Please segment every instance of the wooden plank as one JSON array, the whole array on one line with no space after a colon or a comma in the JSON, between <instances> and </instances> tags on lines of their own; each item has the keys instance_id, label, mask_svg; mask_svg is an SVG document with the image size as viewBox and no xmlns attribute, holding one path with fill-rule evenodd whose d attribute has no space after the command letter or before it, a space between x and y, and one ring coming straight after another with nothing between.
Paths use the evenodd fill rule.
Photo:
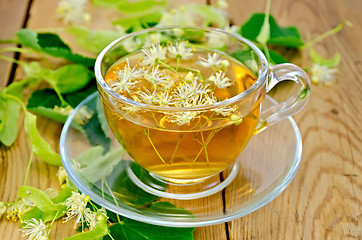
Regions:
<instances>
[{"instance_id":1,"label":"wooden plank","mask_svg":"<svg viewBox=\"0 0 362 240\"><path fill-rule=\"evenodd\" d=\"M0 33L1 31L0 41L5 40L14 39L16 31L22 28L26 15L28 8L28 4L29 0L2 0L0 6ZM12 65L9 61L0 60L0 87L3 87L7 85L10 76ZM9 57L14 57L15 54L11 52L2 54L3 55ZM13 47L17 45L13 44L7 44L5 45L1 45L2 48L11 46Z\"/></svg>"},{"instance_id":2,"label":"wooden plank","mask_svg":"<svg viewBox=\"0 0 362 240\"><path fill-rule=\"evenodd\" d=\"M306 108L295 116L303 137L303 157L299 171L290 186L278 198L259 210L249 215L229 223L230 239L361 239L362 170L361 154L361 117L360 113L362 109L361 86L361 60L362 48L357 39L361 38L361 32L356 29L362 29L360 12L362 8L361 2L355 1L342 2L337 0L327 2L310 0L297 1L273 0L271 11L281 25L296 25L306 37L307 32L314 37L336 26L341 20L349 19L354 25L353 29L346 28L340 33L324 41L316 46L316 50L326 57L330 57L336 52L342 53L342 61L339 67L338 82L331 87L319 86L313 86L311 98ZM243 1L229 0L232 19L235 24L240 24L249 18L251 12L263 12L265 7L263 1ZM301 62L306 64L307 59Z\"/></svg>"}]
</instances>

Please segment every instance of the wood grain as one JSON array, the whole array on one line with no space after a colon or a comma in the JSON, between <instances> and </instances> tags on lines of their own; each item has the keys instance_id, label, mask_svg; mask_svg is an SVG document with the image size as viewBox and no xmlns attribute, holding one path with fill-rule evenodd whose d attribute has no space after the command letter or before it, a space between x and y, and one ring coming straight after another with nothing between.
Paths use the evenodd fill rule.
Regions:
<instances>
[{"instance_id":1,"label":"wood grain","mask_svg":"<svg viewBox=\"0 0 362 240\"><path fill-rule=\"evenodd\" d=\"M362 2L358 0L329 0L301 0L297 1L281 0L273 0L271 12L282 26L296 25L306 40L309 34L312 38L334 27L343 20L349 19L355 27L348 28L316 45L315 49L325 57L331 57L336 52L341 53L342 59L339 69L338 81L330 87L313 85L311 98L305 109L295 116L303 138L303 156L299 171L290 185L280 196L262 208L242 218L223 224L195 229L194 235L196 240L246 239L362 239L362 151L361 147L362 141L362 77L362 45L359 41L362 37ZM19 138L11 148L0 147L0 201L11 201L15 199L19 187L23 184L26 167L29 157L29 145L20 120ZM18 0L1 0L0 13L1 39L11 38L14 32L22 26L28 10L28 1ZM29 11L28 27L34 29L57 28L65 26L55 18L56 0L32 0ZM31 168L28 184L44 190L49 187L59 188L55 175L57 168L48 165L36 159ZM234 24L240 24L249 18L252 12L264 12L265 1L245 0L228 0L230 16ZM41 133L54 149L58 148L61 126L44 118L39 117L38 124ZM114 12L110 13L102 9L90 7L89 11L94 16L88 27L99 29L110 28L109 21L118 15ZM12 223L3 218L0 221L0 240L23 239L19 230L19 223ZM59 221L53 227L50 239L61 239L74 234L73 223L64 224ZM10 65L3 66L0 62L0 86L5 86L9 79ZM305 53L301 59L295 60L306 67L310 62ZM70 35L61 35L74 48L74 40ZM16 69L15 80L24 77L21 69Z\"/></svg>"},{"instance_id":2,"label":"wood grain","mask_svg":"<svg viewBox=\"0 0 362 240\"><path fill-rule=\"evenodd\" d=\"M0 33L1 31L0 40L5 40L14 39L16 31L23 27L26 20L27 15L28 5L30 0L1 0L0 5ZM12 66L13 64L9 62L1 60L0 63L0 87L3 87L7 85L11 72ZM9 57L13 57L16 55L11 52L2 55ZM1 46L3 47L8 46L6 47L13 46L11 47L17 46L14 44L7 44Z\"/></svg>"}]
</instances>

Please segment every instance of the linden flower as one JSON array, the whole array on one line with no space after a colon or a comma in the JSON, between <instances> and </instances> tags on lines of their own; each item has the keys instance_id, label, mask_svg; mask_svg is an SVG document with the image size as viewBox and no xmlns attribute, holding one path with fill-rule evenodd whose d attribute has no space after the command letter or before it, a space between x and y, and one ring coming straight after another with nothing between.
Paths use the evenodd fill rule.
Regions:
<instances>
[{"instance_id":1,"label":"linden flower","mask_svg":"<svg viewBox=\"0 0 362 240\"><path fill-rule=\"evenodd\" d=\"M87 2L87 0L60 0L58 4L57 11L57 16L67 23L78 24L88 22L90 19L90 14L85 12L85 6Z\"/></svg>"},{"instance_id":2,"label":"linden flower","mask_svg":"<svg viewBox=\"0 0 362 240\"><path fill-rule=\"evenodd\" d=\"M118 79L118 81L114 81L110 83L110 86L114 91L119 92L126 92L130 93L130 90L134 88L134 86L140 81L135 81L133 80L141 78L144 72L143 69L136 69L136 67L132 68L131 69L127 58L127 63L124 67L123 70L119 70L116 74Z\"/></svg>"},{"instance_id":3,"label":"linden flower","mask_svg":"<svg viewBox=\"0 0 362 240\"><path fill-rule=\"evenodd\" d=\"M12 219L10 220L16 221L21 218L24 213L28 211L36 205L27 197L24 198L20 198L15 201L16 202L10 203L8 204L7 209L7 219Z\"/></svg>"},{"instance_id":4,"label":"linden flower","mask_svg":"<svg viewBox=\"0 0 362 240\"><path fill-rule=\"evenodd\" d=\"M138 91L138 94L139 96L145 103L150 104L155 103L157 98L157 94L156 91L152 92L152 93L147 89L143 90L145 91Z\"/></svg>"},{"instance_id":5,"label":"linden flower","mask_svg":"<svg viewBox=\"0 0 362 240\"><path fill-rule=\"evenodd\" d=\"M232 115L232 112L233 114L236 110L236 106L227 106L229 107L225 107L223 108L221 107L214 109L214 113L215 112L222 115L223 116L228 117Z\"/></svg>"},{"instance_id":6,"label":"linden flower","mask_svg":"<svg viewBox=\"0 0 362 240\"><path fill-rule=\"evenodd\" d=\"M33 218L31 220L23 221L24 226L20 230L23 232L24 236L28 236L28 240L43 240L48 239L47 234L47 230L46 232L47 227L40 218L39 222L37 219Z\"/></svg>"},{"instance_id":7,"label":"linden flower","mask_svg":"<svg viewBox=\"0 0 362 240\"><path fill-rule=\"evenodd\" d=\"M67 199L63 204L67 206L68 211L66 212L67 216L67 217L64 218L64 222L66 222L75 217L76 217L75 229L79 222L81 222L82 226L82 230L84 227L83 228L84 223L86 223L90 226L90 230L93 227L89 224L95 222L94 218L96 217L96 213L91 211L90 209L86 207L87 203L90 201L90 197L85 195L84 193L81 194L76 191L72 191L72 196Z\"/></svg>"},{"instance_id":8,"label":"linden flower","mask_svg":"<svg viewBox=\"0 0 362 240\"><path fill-rule=\"evenodd\" d=\"M234 34L238 34L238 27L235 25L233 25L229 26L231 25L227 25L224 27L224 31Z\"/></svg>"},{"instance_id":9,"label":"linden flower","mask_svg":"<svg viewBox=\"0 0 362 240\"><path fill-rule=\"evenodd\" d=\"M133 52L140 48L141 44L142 44L141 40L140 40L137 38L128 38L123 41L122 45L126 51L131 52Z\"/></svg>"},{"instance_id":10,"label":"linden flower","mask_svg":"<svg viewBox=\"0 0 362 240\"><path fill-rule=\"evenodd\" d=\"M311 73L312 77L311 76L311 81L316 84L321 84L330 85L336 80L335 75L337 71L337 69L333 68L328 68L328 66L317 64L313 64L311 69Z\"/></svg>"},{"instance_id":11,"label":"linden flower","mask_svg":"<svg viewBox=\"0 0 362 240\"><path fill-rule=\"evenodd\" d=\"M56 175L58 178L59 184L62 185L66 183L66 181L67 177L68 177L66 172L64 168L65 167L59 167L58 171Z\"/></svg>"},{"instance_id":12,"label":"linden flower","mask_svg":"<svg viewBox=\"0 0 362 240\"><path fill-rule=\"evenodd\" d=\"M192 48L187 48L185 42L176 42L175 46L171 44L169 45L168 46L169 57L174 58L184 59L188 59L193 55L192 50Z\"/></svg>"},{"instance_id":13,"label":"linden flower","mask_svg":"<svg viewBox=\"0 0 362 240\"><path fill-rule=\"evenodd\" d=\"M200 61L196 62L201 66L206 68L211 67L215 70L219 70L223 69L223 70L227 68L230 64L228 60L221 59L219 55L220 54L215 53L211 54L209 53L207 59L203 58L200 58Z\"/></svg>"},{"instance_id":14,"label":"linden flower","mask_svg":"<svg viewBox=\"0 0 362 240\"><path fill-rule=\"evenodd\" d=\"M227 38L224 34L217 32L206 32L205 35L207 39L207 44L210 48L214 48L218 49L223 47L226 43L227 42Z\"/></svg>"},{"instance_id":15,"label":"linden flower","mask_svg":"<svg viewBox=\"0 0 362 240\"><path fill-rule=\"evenodd\" d=\"M165 48L159 44L157 44L152 46L148 49L144 49L140 50L147 56L144 56L142 60L141 65L148 65L152 66L159 63L161 61L165 60L166 58L166 48Z\"/></svg>"},{"instance_id":16,"label":"linden flower","mask_svg":"<svg viewBox=\"0 0 362 240\"><path fill-rule=\"evenodd\" d=\"M217 87L221 88L225 88L230 86L234 83L227 77L226 77L224 72L218 71L215 76L210 76L208 80L209 81L216 85Z\"/></svg>"},{"instance_id":17,"label":"linden flower","mask_svg":"<svg viewBox=\"0 0 362 240\"><path fill-rule=\"evenodd\" d=\"M169 96L169 92L165 91L163 92L161 92L157 94L157 97L156 102L161 106L167 106L173 104L172 98L173 98L170 94Z\"/></svg>"},{"instance_id":18,"label":"linden flower","mask_svg":"<svg viewBox=\"0 0 362 240\"><path fill-rule=\"evenodd\" d=\"M160 72L158 64L155 68L154 65L149 73L148 70L143 76L147 81L155 85L155 86L164 83L169 77L167 75L163 75L161 71Z\"/></svg>"},{"instance_id":19,"label":"linden flower","mask_svg":"<svg viewBox=\"0 0 362 240\"><path fill-rule=\"evenodd\" d=\"M190 123L190 121L194 119L198 116L198 112L195 112L187 111L185 112L179 112L175 113L168 117L168 120L171 122L175 123L179 125L184 125Z\"/></svg>"}]
</instances>

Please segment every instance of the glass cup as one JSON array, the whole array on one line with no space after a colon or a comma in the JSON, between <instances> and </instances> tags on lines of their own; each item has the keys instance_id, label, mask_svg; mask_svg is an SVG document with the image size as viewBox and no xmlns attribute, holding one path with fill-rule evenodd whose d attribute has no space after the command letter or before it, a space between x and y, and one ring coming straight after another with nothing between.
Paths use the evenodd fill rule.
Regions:
<instances>
[{"instance_id":1,"label":"glass cup","mask_svg":"<svg viewBox=\"0 0 362 240\"><path fill-rule=\"evenodd\" d=\"M280 64L271 66L262 52L250 41L240 36L217 29L201 27L168 26L151 28L129 34L116 40L110 44L99 54L95 66L95 71L99 93L105 114L113 134L132 158L155 177L167 181L168 183L185 185L204 181L233 165L251 137L271 125L298 112L306 103L310 93L310 81L306 73L300 68L292 64ZM121 85L117 89L112 86L113 81L106 81L111 76L117 75L121 70L123 75L128 71L133 71L136 64L143 73L135 78L143 78L156 69L162 69L162 76L156 80L165 82L158 83L157 88L165 88L163 92L156 92L156 86L149 84L153 90L147 89L148 94L143 100L140 88L146 89L145 85L135 87L141 80L134 81L132 88L120 92ZM276 84L285 80L291 80L297 83L297 90L286 101L263 110L263 102L266 95ZM194 91L185 100L180 97L181 87L186 85L203 88L204 92ZM185 57L172 53L170 46L181 45L192 52L192 56ZM155 60L148 56L158 45L166 53ZM152 91L156 100L148 101ZM160 103L166 97L167 102ZM134 63L140 59L141 63ZM185 104L198 102L198 104Z\"/></svg>"}]
</instances>

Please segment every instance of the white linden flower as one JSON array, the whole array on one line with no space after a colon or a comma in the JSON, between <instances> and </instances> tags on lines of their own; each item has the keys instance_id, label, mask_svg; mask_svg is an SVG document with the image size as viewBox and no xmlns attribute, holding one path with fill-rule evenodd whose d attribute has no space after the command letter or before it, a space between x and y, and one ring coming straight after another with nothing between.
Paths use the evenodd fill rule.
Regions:
<instances>
[{"instance_id":1,"label":"white linden flower","mask_svg":"<svg viewBox=\"0 0 362 240\"><path fill-rule=\"evenodd\" d=\"M152 104L156 102L157 96L157 95L156 91L152 92L152 93L147 89L144 90L146 91L138 91L138 94L141 99L142 100L146 103L148 104Z\"/></svg>"},{"instance_id":2,"label":"white linden flower","mask_svg":"<svg viewBox=\"0 0 362 240\"><path fill-rule=\"evenodd\" d=\"M222 59L219 54L215 53L211 54L209 52L207 60L206 58L200 58L200 61L196 62L203 67L207 68L210 67L214 68L215 70L225 68L229 66L231 64L226 60Z\"/></svg>"},{"instance_id":3,"label":"white linden flower","mask_svg":"<svg viewBox=\"0 0 362 240\"><path fill-rule=\"evenodd\" d=\"M150 46L154 44L156 44L160 42L161 42L162 36L160 33L153 33L151 34L150 34L146 40L145 44L142 46L146 47Z\"/></svg>"},{"instance_id":4,"label":"white linden flower","mask_svg":"<svg viewBox=\"0 0 362 240\"><path fill-rule=\"evenodd\" d=\"M165 48L159 44L156 44L147 49L142 49L142 52L147 56L144 56L142 60L141 65L148 65L152 66L160 62L161 61L166 60L166 48Z\"/></svg>"},{"instance_id":5,"label":"white linden flower","mask_svg":"<svg viewBox=\"0 0 362 240\"><path fill-rule=\"evenodd\" d=\"M220 71L218 72L217 72L215 76L210 76L208 80L209 81L216 85L217 87L221 88L225 88L230 86L234 83L229 78L224 75L226 74Z\"/></svg>"},{"instance_id":6,"label":"white linden flower","mask_svg":"<svg viewBox=\"0 0 362 240\"><path fill-rule=\"evenodd\" d=\"M198 117L198 112L184 111L186 112L179 112L175 113L168 117L168 120L171 122L175 123L179 125L184 125L190 123L190 121Z\"/></svg>"},{"instance_id":7,"label":"white linden flower","mask_svg":"<svg viewBox=\"0 0 362 240\"><path fill-rule=\"evenodd\" d=\"M136 69L136 67L132 68L131 68L127 58L127 63L124 67L123 70L120 70L116 73L118 80L114 81L109 84L112 89L117 92L127 92L129 93L139 81L135 81L133 80L141 78L144 72L143 69Z\"/></svg>"},{"instance_id":8,"label":"white linden flower","mask_svg":"<svg viewBox=\"0 0 362 240\"><path fill-rule=\"evenodd\" d=\"M165 91L163 92L159 92L157 95L158 98L156 99L157 103L161 106L168 106L172 104L173 104L172 97L173 99L172 95L169 95L169 92Z\"/></svg>"},{"instance_id":9,"label":"white linden flower","mask_svg":"<svg viewBox=\"0 0 362 240\"><path fill-rule=\"evenodd\" d=\"M229 107L225 107L223 108L221 107L217 108L214 110L215 112L224 116L227 117L231 116L231 114L235 112L237 108L235 107L237 106L227 106Z\"/></svg>"},{"instance_id":10,"label":"white linden flower","mask_svg":"<svg viewBox=\"0 0 362 240\"><path fill-rule=\"evenodd\" d=\"M195 25L194 17L191 11L185 7L183 6L177 9L173 9L170 11L165 11L162 15L158 25L160 26L175 25L186 25L190 26Z\"/></svg>"},{"instance_id":11,"label":"white linden flower","mask_svg":"<svg viewBox=\"0 0 362 240\"><path fill-rule=\"evenodd\" d=\"M47 230L46 232L47 227L40 218L39 222L37 219L33 218L30 220L23 221L24 226L20 230L23 232L24 236L28 236L28 240L39 240L48 239L47 234Z\"/></svg>"},{"instance_id":12,"label":"white linden flower","mask_svg":"<svg viewBox=\"0 0 362 240\"><path fill-rule=\"evenodd\" d=\"M195 76L194 75L190 70L184 77L183 80L186 82L192 82Z\"/></svg>"},{"instance_id":13,"label":"white linden flower","mask_svg":"<svg viewBox=\"0 0 362 240\"><path fill-rule=\"evenodd\" d=\"M65 167L59 167L58 171L56 175L58 178L59 184L62 185L66 183L66 181L67 177L68 177L66 172L64 168Z\"/></svg>"},{"instance_id":14,"label":"white linden flower","mask_svg":"<svg viewBox=\"0 0 362 240\"><path fill-rule=\"evenodd\" d=\"M85 6L87 2L87 0L60 0L58 4L57 10L57 16L62 19L63 19L64 22L74 24L79 24L87 22L90 20L90 14L86 12L85 11Z\"/></svg>"},{"instance_id":15,"label":"white linden flower","mask_svg":"<svg viewBox=\"0 0 362 240\"><path fill-rule=\"evenodd\" d=\"M16 202L10 203L8 204L7 209L7 219L12 219L10 220L16 221L21 218L24 213L28 211L36 205L27 197L24 198L20 198L15 201Z\"/></svg>"},{"instance_id":16,"label":"white linden flower","mask_svg":"<svg viewBox=\"0 0 362 240\"><path fill-rule=\"evenodd\" d=\"M156 86L156 85L163 84L169 77L165 75L164 76L160 70L158 64L155 68L155 66L153 66L151 72L145 72L143 76L146 80Z\"/></svg>"},{"instance_id":17,"label":"white linden flower","mask_svg":"<svg viewBox=\"0 0 362 240\"><path fill-rule=\"evenodd\" d=\"M81 194L76 191L72 191L72 196L67 199L63 204L67 206L68 211L66 212L67 216L67 217L64 218L64 222L66 222L75 217L76 217L75 229L79 222L82 224L82 230L83 228L84 223L88 223L88 225L96 220L93 219L96 218L96 213L91 211L90 209L86 207L88 202L90 201L90 197L85 195L84 193Z\"/></svg>"},{"instance_id":18,"label":"white linden flower","mask_svg":"<svg viewBox=\"0 0 362 240\"><path fill-rule=\"evenodd\" d=\"M224 28L224 31L234 34L238 34L238 26L234 25L231 25L231 26L227 24Z\"/></svg>"},{"instance_id":19,"label":"white linden flower","mask_svg":"<svg viewBox=\"0 0 362 240\"><path fill-rule=\"evenodd\" d=\"M86 124L89 120L93 117L94 113L91 109L86 106L83 106L79 108L75 116L74 117L74 121L79 124L82 125Z\"/></svg>"},{"instance_id":20,"label":"white linden flower","mask_svg":"<svg viewBox=\"0 0 362 240\"><path fill-rule=\"evenodd\" d=\"M171 58L188 59L193 55L192 50L192 48L187 48L185 42L176 42L176 44L175 45L169 44L167 50L168 48L169 55Z\"/></svg>"},{"instance_id":21,"label":"white linden flower","mask_svg":"<svg viewBox=\"0 0 362 240\"><path fill-rule=\"evenodd\" d=\"M317 64L313 64L311 70L311 81L316 84L321 84L330 85L334 82L336 78L335 75L337 71L337 69L333 68L328 68L328 66Z\"/></svg>"},{"instance_id":22,"label":"white linden flower","mask_svg":"<svg viewBox=\"0 0 362 240\"><path fill-rule=\"evenodd\" d=\"M225 10L229 8L229 6L226 0L218 0L215 5L216 8L219 8Z\"/></svg>"},{"instance_id":23,"label":"white linden flower","mask_svg":"<svg viewBox=\"0 0 362 240\"><path fill-rule=\"evenodd\" d=\"M213 48L218 49L223 47L227 42L227 38L224 34L217 32L207 32L205 33L207 40L207 45L211 48Z\"/></svg>"},{"instance_id":24,"label":"white linden flower","mask_svg":"<svg viewBox=\"0 0 362 240\"><path fill-rule=\"evenodd\" d=\"M185 107L189 106L189 100L193 98L194 93L190 87L189 84L181 84L180 86L176 88L174 94L176 101L180 107Z\"/></svg>"},{"instance_id":25,"label":"white linden flower","mask_svg":"<svg viewBox=\"0 0 362 240\"><path fill-rule=\"evenodd\" d=\"M123 41L122 45L126 51L131 52L133 52L140 48L142 43L138 38L128 38Z\"/></svg>"}]
</instances>

